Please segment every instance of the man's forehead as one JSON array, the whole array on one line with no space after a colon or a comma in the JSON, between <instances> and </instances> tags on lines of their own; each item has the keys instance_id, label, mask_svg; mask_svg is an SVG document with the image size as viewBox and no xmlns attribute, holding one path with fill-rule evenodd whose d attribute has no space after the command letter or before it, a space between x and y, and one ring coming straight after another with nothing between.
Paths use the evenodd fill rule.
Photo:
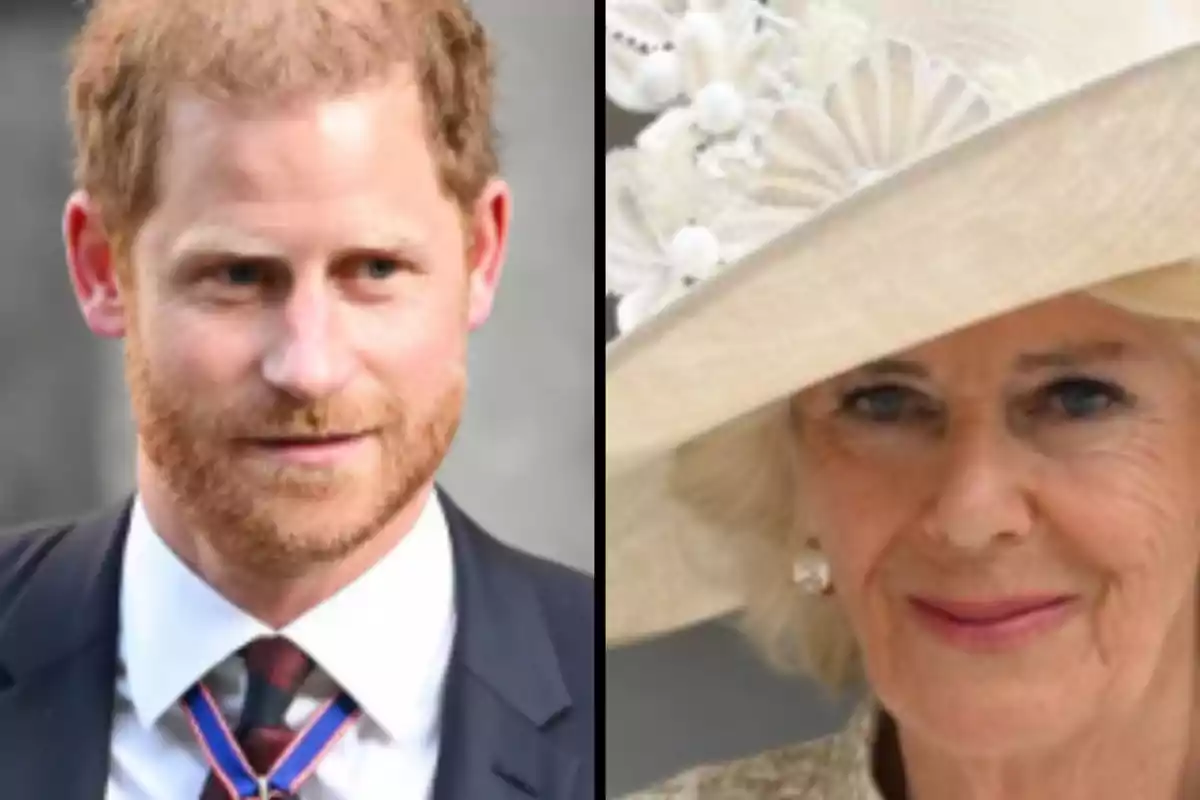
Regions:
<instances>
[{"instance_id":1,"label":"man's forehead","mask_svg":"<svg viewBox=\"0 0 1200 800\"><path fill-rule=\"evenodd\" d=\"M213 203L340 199L374 197L387 204L406 206L437 193L440 187L437 163L422 120L407 124L386 110L392 101L375 92L325 98L292 108L236 108L199 95L179 95L174 104L173 116L164 140L158 177L160 198L193 206Z\"/></svg>"},{"instance_id":2,"label":"man's forehead","mask_svg":"<svg viewBox=\"0 0 1200 800\"><path fill-rule=\"evenodd\" d=\"M168 91L166 106L169 127L186 127L199 123L228 123L246 122L261 123L315 122L319 126L360 126L369 116L392 115L410 116L422 109L422 94L410 68L406 68L358 86L327 89L315 88L307 93L277 96L269 92L257 92L240 95L207 91L203 85L177 84Z\"/></svg>"},{"instance_id":3,"label":"man's forehead","mask_svg":"<svg viewBox=\"0 0 1200 800\"><path fill-rule=\"evenodd\" d=\"M153 223L155 248L183 259L191 253L241 253L269 257L336 248L374 249L419 254L427 250L427 239L443 227L441 218L455 210L442 193L437 165L428 143L423 119L412 125L397 124L397 116L386 112L397 103L395 87L380 87L276 106L216 99L194 90L178 89L172 100L172 117L158 174L159 200ZM451 206L447 211L435 199Z\"/></svg>"}]
</instances>

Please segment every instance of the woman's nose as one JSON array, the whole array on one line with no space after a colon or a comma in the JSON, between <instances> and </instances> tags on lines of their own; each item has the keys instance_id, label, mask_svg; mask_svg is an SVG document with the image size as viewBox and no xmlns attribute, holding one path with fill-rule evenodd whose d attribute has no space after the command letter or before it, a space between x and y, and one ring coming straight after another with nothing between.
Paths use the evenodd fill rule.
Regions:
<instances>
[{"instance_id":1,"label":"woman's nose","mask_svg":"<svg viewBox=\"0 0 1200 800\"><path fill-rule=\"evenodd\" d=\"M959 549L982 550L998 539L1021 539L1031 531L1033 520L1019 446L1003 431L981 425L948 438L944 464L925 521L926 533Z\"/></svg>"}]
</instances>

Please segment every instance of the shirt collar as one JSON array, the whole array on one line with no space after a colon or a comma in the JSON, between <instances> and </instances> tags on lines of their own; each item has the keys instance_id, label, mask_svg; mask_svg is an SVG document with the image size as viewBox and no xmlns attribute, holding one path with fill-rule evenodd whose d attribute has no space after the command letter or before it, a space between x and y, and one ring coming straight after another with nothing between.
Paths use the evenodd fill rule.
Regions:
<instances>
[{"instance_id":1,"label":"shirt collar","mask_svg":"<svg viewBox=\"0 0 1200 800\"><path fill-rule=\"evenodd\" d=\"M364 713L392 739L428 737L438 717L442 684L452 649L455 621L452 550L446 520L435 497L431 493L414 526L392 550L354 582L280 631L314 658L319 668L358 701ZM121 588L119 650L135 714L142 725L151 728L178 700L188 688L254 638L275 632L224 598L188 568L154 531L140 499L135 497L125 549Z\"/></svg>"}]
</instances>

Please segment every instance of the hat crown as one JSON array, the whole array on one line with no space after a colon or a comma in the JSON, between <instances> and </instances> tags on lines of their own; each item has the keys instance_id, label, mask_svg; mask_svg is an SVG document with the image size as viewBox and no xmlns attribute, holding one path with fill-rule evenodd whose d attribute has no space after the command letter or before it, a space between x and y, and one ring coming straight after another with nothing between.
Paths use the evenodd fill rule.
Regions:
<instances>
[{"instance_id":1,"label":"hat crown","mask_svg":"<svg viewBox=\"0 0 1200 800\"><path fill-rule=\"evenodd\" d=\"M606 0L606 91L612 103L634 112L654 114L634 146L611 152L606 160L606 275L608 292L618 296L618 328L625 333L704 281L788 230L895 171L1017 113L1199 38L1200 1L1190 0Z\"/></svg>"}]
</instances>

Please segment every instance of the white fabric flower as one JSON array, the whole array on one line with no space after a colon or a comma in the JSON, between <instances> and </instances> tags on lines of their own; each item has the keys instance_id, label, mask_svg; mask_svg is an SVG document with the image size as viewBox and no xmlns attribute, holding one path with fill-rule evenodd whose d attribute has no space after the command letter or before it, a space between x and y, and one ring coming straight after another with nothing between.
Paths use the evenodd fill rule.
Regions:
<instances>
[{"instance_id":1,"label":"white fabric flower","mask_svg":"<svg viewBox=\"0 0 1200 800\"><path fill-rule=\"evenodd\" d=\"M688 288L713 276L725 265L739 259L780 233L790 221L789 215L762 208L732 191L728 183L713 178L699 167L695 150L696 138L684 114L668 115L647 131L636 147L613 151L606 156L605 175L606 201L606 290L617 297L618 328L625 333L687 292Z\"/></svg>"},{"instance_id":2,"label":"white fabric flower","mask_svg":"<svg viewBox=\"0 0 1200 800\"><path fill-rule=\"evenodd\" d=\"M778 93L787 98L796 92L820 94L827 86L839 78L847 68L867 51L872 37L872 28L866 19L848 8L839 0L762 0L762 15L766 25L783 39L780 55L768 66Z\"/></svg>"},{"instance_id":3,"label":"white fabric flower","mask_svg":"<svg viewBox=\"0 0 1200 800\"><path fill-rule=\"evenodd\" d=\"M900 166L975 130L995 116L992 107L975 84L943 63L935 62L914 47L899 41L884 41L855 63L821 95L797 94L774 117L759 141L759 165L738 170L732 177L739 190L768 205L792 209L806 218L874 182Z\"/></svg>"},{"instance_id":4,"label":"white fabric flower","mask_svg":"<svg viewBox=\"0 0 1200 800\"><path fill-rule=\"evenodd\" d=\"M820 91L839 78L849 66L864 54L870 38L870 28L865 20L836 0L810 0L806 5L800 24L792 26L789 47L791 55L785 75L798 87Z\"/></svg>"},{"instance_id":5,"label":"white fabric flower","mask_svg":"<svg viewBox=\"0 0 1200 800\"><path fill-rule=\"evenodd\" d=\"M605 47L606 93L613 102L624 109L638 113L657 112L678 98L681 90L680 70L674 42L675 30L686 9L686 0L671 3L655 0L606 0L606 38Z\"/></svg>"},{"instance_id":6,"label":"white fabric flower","mask_svg":"<svg viewBox=\"0 0 1200 800\"><path fill-rule=\"evenodd\" d=\"M734 0L719 11L690 10L680 21L676 33L681 69L682 89L688 100L691 119L700 130L712 136L728 136L736 133L751 114L753 103L764 95L766 74L762 67L769 62L770 50L779 43L776 36L759 28L761 10L755 0Z\"/></svg>"},{"instance_id":7,"label":"white fabric flower","mask_svg":"<svg viewBox=\"0 0 1200 800\"><path fill-rule=\"evenodd\" d=\"M676 105L687 108L690 120L709 136L733 135L754 111L753 106L763 94L770 52L779 37L761 26L762 7L757 0L689 0L685 3L660 0L608 0L606 7L606 93L615 104L635 112L656 112Z\"/></svg>"},{"instance_id":8,"label":"white fabric flower","mask_svg":"<svg viewBox=\"0 0 1200 800\"><path fill-rule=\"evenodd\" d=\"M684 90L692 100L685 113L699 135L705 137L705 150L700 163L709 174L723 179L735 173L762 167L759 146L780 109L800 98L815 98L863 56L871 33L865 20L844 8L837 0L789 0L783 4L755 1L738 7L736 16L732 3L722 9L721 30L716 29L713 13L691 13L683 18L677 38L681 58L694 67L684 73ZM723 59L717 56L723 47L727 54Z\"/></svg>"}]
</instances>

